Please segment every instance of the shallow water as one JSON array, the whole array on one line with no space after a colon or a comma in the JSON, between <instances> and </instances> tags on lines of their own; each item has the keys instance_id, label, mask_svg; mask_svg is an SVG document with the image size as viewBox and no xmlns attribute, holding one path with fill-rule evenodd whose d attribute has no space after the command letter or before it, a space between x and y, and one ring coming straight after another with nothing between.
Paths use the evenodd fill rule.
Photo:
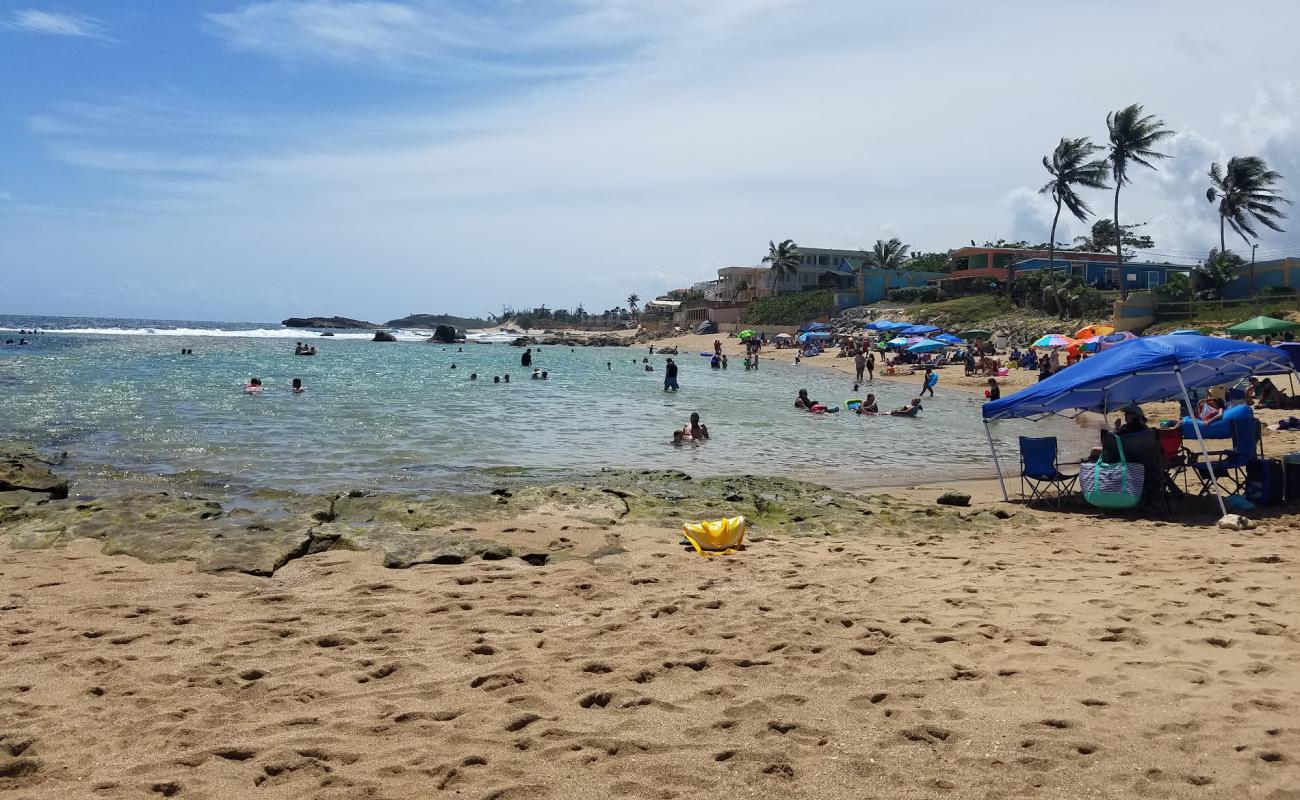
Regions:
<instances>
[{"instance_id":1,"label":"shallow water","mask_svg":"<svg viewBox=\"0 0 1300 800\"><path fill-rule=\"evenodd\" d=\"M540 348L533 365L550 371L550 381L529 380L519 362L522 350L502 344L466 344L463 349L414 341L385 343L293 333L321 349L318 357L293 356L293 338L265 335L177 336L157 330L151 336L53 332L30 338L28 347L0 347L0 436L69 450L72 468L88 473L103 466L166 474L197 472L233 478L240 485L317 492L368 486L410 490L483 487L497 480L506 466L546 471L607 467L676 468L698 475L746 472L802 478L846 487L909 484L928 479L993 475L977 398L940 389L917 420L847 414L812 415L792 409L795 391L806 387L815 399L836 404L853 395L847 376L817 368L815 359L797 367L764 362L760 370L746 373L737 359L728 370L713 370L698 353L681 354L680 393L662 392L664 356L651 356L654 373L643 371L646 348ZM1006 467L1013 466L1016 433L1074 435L1070 425L999 423L994 429ZM701 446L672 447L669 434L698 410L714 439ZM917 390L913 386L877 381L881 408L902 406ZM250 376L261 377L267 388L262 396L247 396L240 390ZM297 396L288 391L291 378L301 377L309 391ZM511 384L493 384L493 375L511 375Z\"/></svg>"}]
</instances>

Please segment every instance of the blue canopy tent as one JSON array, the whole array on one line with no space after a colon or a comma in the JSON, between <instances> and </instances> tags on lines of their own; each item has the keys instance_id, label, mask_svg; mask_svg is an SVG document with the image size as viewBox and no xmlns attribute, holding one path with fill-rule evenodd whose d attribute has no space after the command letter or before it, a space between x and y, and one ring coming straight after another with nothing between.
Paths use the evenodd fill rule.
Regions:
<instances>
[{"instance_id":1,"label":"blue canopy tent","mask_svg":"<svg viewBox=\"0 0 1300 800\"><path fill-rule=\"evenodd\" d=\"M820 331L811 331L800 334L798 338L799 342L806 342L813 339L825 339L832 338L832 334Z\"/></svg>"},{"instance_id":2,"label":"blue canopy tent","mask_svg":"<svg viewBox=\"0 0 1300 800\"><path fill-rule=\"evenodd\" d=\"M799 332L801 333L832 330L832 326L826 323L816 322L810 322L799 328Z\"/></svg>"},{"instance_id":3,"label":"blue canopy tent","mask_svg":"<svg viewBox=\"0 0 1300 800\"><path fill-rule=\"evenodd\" d=\"M909 327L899 332L904 335L926 335L941 330L938 326L918 324Z\"/></svg>"},{"instance_id":4,"label":"blue canopy tent","mask_svg":"<svg viewBox=\"0 0 1300 800\"><path fill-rule=\"evenodd\" d=\"M910 352L923 354L933 352L942 349L950 345L943 342L927 338L919 341L907 347L906 350Z\"/></svg>"},{"instance_id":5,"label":"blue canopy tent","mask_svg":"<svg viewBox=\"0 0 1300 800\"><path fill-rule=\"evenodd\" d=\"M883 319L878 319L866 324L864 327L868 330L878 331L887 329L884 327L890 323L890 321L882 318Z\"/></svg>"},{"instance_id":6,"label":"blue canopy tent","mask_svg":"<svg viewBox=\"0 0 1300 800\"><path fill-rule=\"evenodd\" d=\"M942 333L931 338L937 341L943 342L950 345L961 345L965 344L965 341L959 337L948 333Z\"/></svg>"},{"instance_id":7,"label":"blue canopy tent","mask_svg":"<svg viewBox=\"0 0 1300 800\"><path fill-rule=\"evenodd\" d=\"M886 321L881 323L880 330L895 332L900 332L908 328L912 327L914 323L901 321L895 322L890 322Z\"/></svg>"},{"instance_id":8,"label":"blue canopy tent","mask_svg":"<svg viewBox=\"0 0 1300 800\"><path fill-rule=\"evenodd\" d=\"M1300 343L1294 342L1283 342L1275 345L1275 348L1281 350L1288 355L1296 371L1300 371Z\"/></svg>"},{"instance_id":9,"label":"blue canopy tent","mask_svg":"<svg viewBox=\"0 0 1300 800\"><path fill-rule=\"evenodd\" d=\"M1190 391L1235 382L1254 374L1289 374L1295 365L1284 351L1263 345L1213 337L1187 335L1146 337L1099 353L1040 382L1001 399L983 404L982 414L1004 498L1009 500L988 423L1009 418L1041 419L1051 415L1074 416L1084 412L1106 413L1135 404L1182 399L1192 408ZM1200 423L1194 424L1202 453L1209 460ZM1221 493L1214 483L1221 510L1226 514Z\"/></svg>"}]
</instances>

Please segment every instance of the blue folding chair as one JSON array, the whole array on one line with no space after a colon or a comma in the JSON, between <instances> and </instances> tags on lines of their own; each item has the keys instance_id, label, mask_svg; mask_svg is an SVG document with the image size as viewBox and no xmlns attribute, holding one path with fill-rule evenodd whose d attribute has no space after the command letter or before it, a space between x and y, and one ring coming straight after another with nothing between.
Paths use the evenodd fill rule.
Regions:
<instances>
[{"instance_id":1,"label":"blue folding chair","mask_svg":"<svg viewBox=\"0 0 1300 800\"><path fill-rule=\"evenodd\" d=\"M1078 478L1078 474L1066 474L1061 472L1058 457L1058 443L1056 437L1028 437L1020 436L1019 441L1022 498L1028 503L1040 501L1061 507L1074 488Z\"/></svg>"},{"instance_id":2,"label":"blue folding chair","mask_svg":"<svg viewBox=\"0 0 1300 800\"><path fill-rule=\"evenodd\" d=\"M1228 424L1232 445L1230 449L1209 452L1217 460L1209 461L1193 460L1190 466L1201 481L1200 496L1212 494L1215 481L1230 494L1240 493L1244 484L1246 468L1249 462L1263 457L1261 429L1262 425L1255 417L1250 406L1232 406L1224 415ZM1193 459L1197 459L1201 454L1192 450ZM1214 477L1213 481L1210 476L1212 469Z\"/></svg>"}]
</instances>

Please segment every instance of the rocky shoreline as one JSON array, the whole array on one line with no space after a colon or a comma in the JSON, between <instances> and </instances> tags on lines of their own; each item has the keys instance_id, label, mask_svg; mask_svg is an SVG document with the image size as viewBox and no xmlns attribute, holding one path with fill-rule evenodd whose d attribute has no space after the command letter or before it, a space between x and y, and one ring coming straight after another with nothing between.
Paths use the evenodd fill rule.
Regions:
<instances>
[{"instance_id":1,"label":"rocky shoreline","mask_svg":"<svg viewBox=\"0 0 1300 800\"><path fill-rule=\"evenodd\" d=\"M104 554L132 556L147 562L192 561L201 572L232 571L268 577L294 559L337 549L380 553L387 568L515 559L537 566L565 559L593 559L622 552L618 541L620 525L652 525L673 538L684 521L743 515L750 520L750 539L778 536L862 536L915 534L927 531L991 529L1013 514L1005 510L965 509L880 494L858 495L795 480L741 475L697 479L678 471L602 470L539 485L501 485L482 493L446 492L422 495L356 490L333 495L308 495L265 489L234 498L162 480L141 486L124 479L120 488L99 497L78 497L32 449L14 445L1 452L0 541L19 549L46 549L84 538L100 542ZM543 526L596 534L543 542L530 538L529 519Z\"/></svg>"}]
</instances>

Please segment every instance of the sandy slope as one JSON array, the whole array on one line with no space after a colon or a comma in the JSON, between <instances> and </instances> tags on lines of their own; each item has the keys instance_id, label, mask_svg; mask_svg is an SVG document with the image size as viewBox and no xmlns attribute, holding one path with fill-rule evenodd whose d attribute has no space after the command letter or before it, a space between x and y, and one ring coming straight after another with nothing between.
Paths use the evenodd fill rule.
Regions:
<instances>
[{"instance_id":1,"label":"sandy slope","mask_svg":"<svg viewBox=\"0 0 1300 800\"><path fill-rule=\"evenodd\" d=\"M271 578L195 573L183 564L155 565L99 554L87 540L46 551L0 550L0 797L195 798L731 798L736 796L810 798L1296 798L1300 780L1300 647L1294 516L1249 533L1026 511L998 531L895 536L783 538L757 542L740 555L706 560L678 546L675 531L621 526L610 532L544 516L519 522L522 534L587 557L537 568L516 560L385 570L372 553L328 553L295 561Z\"/></svg>"}]
</instances>

